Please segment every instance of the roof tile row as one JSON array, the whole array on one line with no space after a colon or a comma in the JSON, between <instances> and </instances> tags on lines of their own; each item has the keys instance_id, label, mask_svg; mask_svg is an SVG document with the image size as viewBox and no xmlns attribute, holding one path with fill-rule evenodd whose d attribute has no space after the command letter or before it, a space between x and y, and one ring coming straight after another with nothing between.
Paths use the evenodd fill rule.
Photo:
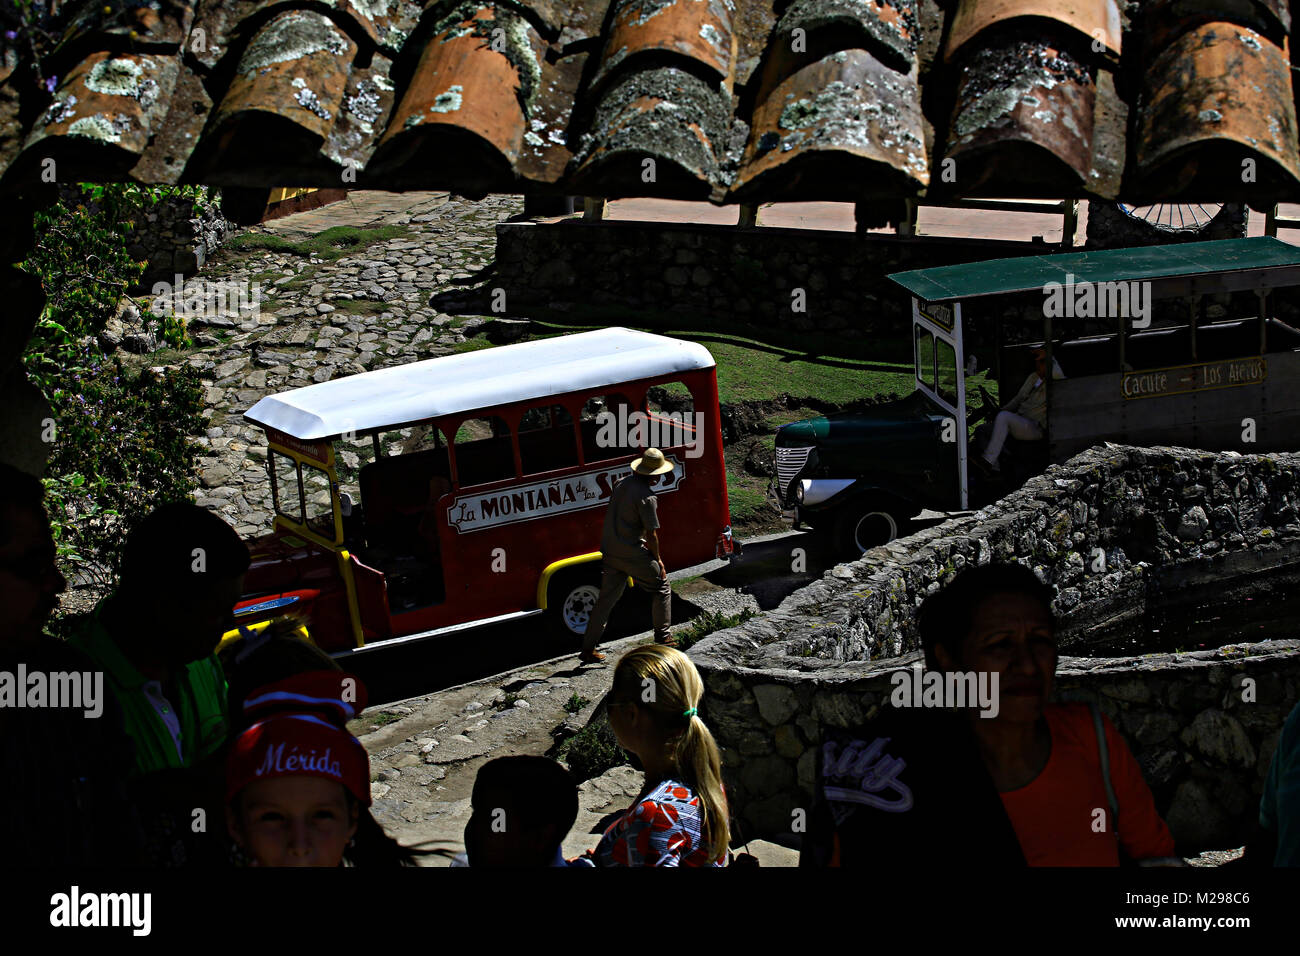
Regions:
<instances>
[{"instance_id":1,"label":"roof tile row","mask_svg":"<svg viewBox=\"0 0 1300 956\"><path fill-rule=\"evenodd\" d=\"M896 201L903 196L1039 195L1162 198L1300 198L1300 158L1289 49L1290 13L1286 0L1147 0L1121 9L1115 0L845 0L497 0L198 0L150 0L124 16L104 17L101 3L65 3L65 41L41 68L60 75L52 97L38 86L15 41L0 41L0 165L7 185L20 184L51 157L64 165L58 178L193 181L242 186L355 184L389 188L445 188L472 195L495 191L546 191L608 196L655 195L729 202L813 199Z\"/></svg>"}]
</instances>

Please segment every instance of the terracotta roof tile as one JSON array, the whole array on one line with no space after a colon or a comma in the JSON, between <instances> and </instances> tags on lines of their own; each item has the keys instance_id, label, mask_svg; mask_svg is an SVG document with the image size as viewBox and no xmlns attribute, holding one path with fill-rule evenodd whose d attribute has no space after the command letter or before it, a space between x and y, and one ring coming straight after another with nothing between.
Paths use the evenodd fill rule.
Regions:
<instances>
[{"instance_id":1,"label":"terracotta roof tile","mask_svg":"<svg viewBox=\"0 0 1300 956\"><path fill-rule=\"evenodd\" d=\"M1136 155L1137 170L1151 196L1162 196L1191 191L1203 196L1212 193L1227 198L1250 195L1258 185L1293 196L1300 193L1300 158L1297 154L1297 123L1288 52L1252 29L1225 23L1208 23L1184 33L1161 52L1147 74L1139 120ZM1254 183L1243 183L1243 160L1258 159Z\"/></svg>"},{"instance_id":2,"label":"terracotta roof tile","mask_svg":"<svg viewBox=\"0 0 1300 956\"><path fill-rule=\"evenodd\" d=\"M711 199L718 202L818 199L897 202L902 196L1032 195L1219 199L1245 158L1260 168L1253 199L1300 198L1300 159L1289 53L1290 11L1286 0L951 0L432 0L148 0L127 16L104 17L102 3L70 0L63 5L63 40L41 67L59 80L52 95L38 85L20 44L0 47L0 186L17 187L38 175L43 158L58 157L60 180L128 177L147 182L199 181L253 187L297 185L451 189L468 195L505 191Z\"/></svg>"},{"instance_id":3,"label":"terracotta roof tile","mask_svg":"<svg viewBox=\"0 0 1300 956\"><path fill-rule=\"evenodd\" d=\"M907 75L888 68L864 50L852 49L831 54L793 74L774 89L757 108L732 198L738 201L873 198L883 194L911 193L930 182L915 68Z\"/></svg>"}]
</instances>

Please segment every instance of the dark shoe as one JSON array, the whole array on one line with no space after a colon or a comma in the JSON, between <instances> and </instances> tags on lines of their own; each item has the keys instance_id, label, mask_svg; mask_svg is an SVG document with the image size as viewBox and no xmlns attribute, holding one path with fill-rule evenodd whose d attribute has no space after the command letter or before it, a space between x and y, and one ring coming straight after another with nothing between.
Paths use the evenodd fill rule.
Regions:
<instances>
[{"instance_id":1,"label":"dark shoe","mask_svg":"<svg viewBox=\"0 0 1300 956\"><path fill-rule=\"evenodd\" d=\"M667 634L661 637L657 636L655 638L655 643L661 645L671 647L678 647L678 640L672 634Z\"/></svg>"},{"instance_id":2,"label":"dark shoe","mask_svg":"<svg viewBox=\"0 0 1300 956\"><path fill-rule=\"evenodd\" d=\"M1000 468L997 463L990 463L986 458L981 455L976 455L973 460L978 470L986 476L992 477L1001 475Z\"/></svg>"},{"instance_id":3,"label":"dark shoe","mask_svg":"<svg viewBox=\"0 0 1300 956\"><path fill-rule=\"evenodd\" d=\"M584 651L577 655L581 664L590 664L599 663L605 660L606 655L594 651L589 653Z\"/></svg>"}]
</instances>

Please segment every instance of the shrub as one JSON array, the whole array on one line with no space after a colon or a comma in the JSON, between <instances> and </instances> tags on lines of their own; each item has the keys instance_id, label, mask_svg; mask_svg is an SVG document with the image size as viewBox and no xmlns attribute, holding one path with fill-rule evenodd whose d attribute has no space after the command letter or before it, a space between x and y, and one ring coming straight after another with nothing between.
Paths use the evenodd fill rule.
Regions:
<instances>
[{"instance_id":1,"label":"shrub","mask_svg":"<svg viewBox=\"0 0 1300 956\"><path fill-rule=\"evenodd\" d=\"M140 519L162 503L192 499L198 447L191 438L202 429L202 392L197 371L187 366L174 370L130 370L90 349L64 370L67 381L49 391L56 426L46 481L47 505L61 557L86 584L109 586L117 573L121 540Z\"/></svg>"},{"instance_id":2,"label":"shrub","mask_svg":"<svg viewBox=\"0 0 1300 956\"><path fill-rule=\"evenodd\" d=\"M28 379L41 389L52 408L55 425L45 484L48 508L62 562L71 581L103 588L115 578L121 541L137 521L159 504L192 498L198 449L192 438L202 432L202 392L197 371L189 367L159 371L131 369L102 353L96 339L145 268L126 253L128 233L135 219L152 204L181 195L197 203L207 196L202 189L109 184L79 186L77 199L55 204L35 215L36 243L22 268L40 278L47 301L22 358ZM163 339L174 346L187 344L183 324L176 319L161 319L142 308L145 324L155 322Z\"/></svg>"},{"instance_id":3,"label":"shrub","mask_svg":"<svg viewBox=\"0 0 1300 956\"><path fill-rule=\"evenodd\" d=\"M699 615L686 627L674 634L678 649L685 650L709 634L721 630L739 625L755 616L755 611L748 607L735 614L723 614L712 611L707 611Z\"/></svg>"},{"instance_id":4,"label":"shrub","mask_svg":"<svg viewBox=\"0 0 1300 956\"><path fill-rule=\"evenodd\" d=\"M595 777L614 767L625 765L629 762L628 756L620 747L606 716L601 713L575 735L563 743L556 755L566 763L571 771L579 781Z\"/></svg>"}]
</instances>

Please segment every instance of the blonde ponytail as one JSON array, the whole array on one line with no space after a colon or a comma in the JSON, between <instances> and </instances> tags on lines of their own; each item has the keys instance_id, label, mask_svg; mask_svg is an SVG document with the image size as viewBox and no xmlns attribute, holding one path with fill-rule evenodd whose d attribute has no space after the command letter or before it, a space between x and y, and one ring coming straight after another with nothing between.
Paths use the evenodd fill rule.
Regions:
<instances>
[{"instance_id":1,"label":"blonde ponytail","mask_svg":"<svg viewBox=\"0 0 1300 956\"><path fill-rule=\"evenodd\" d=\"M672 756L675 775L692 790L699 799L704 818L703 833L710 861L724 860L730 843L729 812L722 781L720 752L712 733L696 712L705 688L693 661L680 651L661 645L650 644L635 648L620 660L615 672L614 685L622 699L634 701L654 713L656 726L662 730L665 744L673 743ZM655 689L652 699L647 701L638 691L648 680Z\"/></svg>"}]
</instances>

